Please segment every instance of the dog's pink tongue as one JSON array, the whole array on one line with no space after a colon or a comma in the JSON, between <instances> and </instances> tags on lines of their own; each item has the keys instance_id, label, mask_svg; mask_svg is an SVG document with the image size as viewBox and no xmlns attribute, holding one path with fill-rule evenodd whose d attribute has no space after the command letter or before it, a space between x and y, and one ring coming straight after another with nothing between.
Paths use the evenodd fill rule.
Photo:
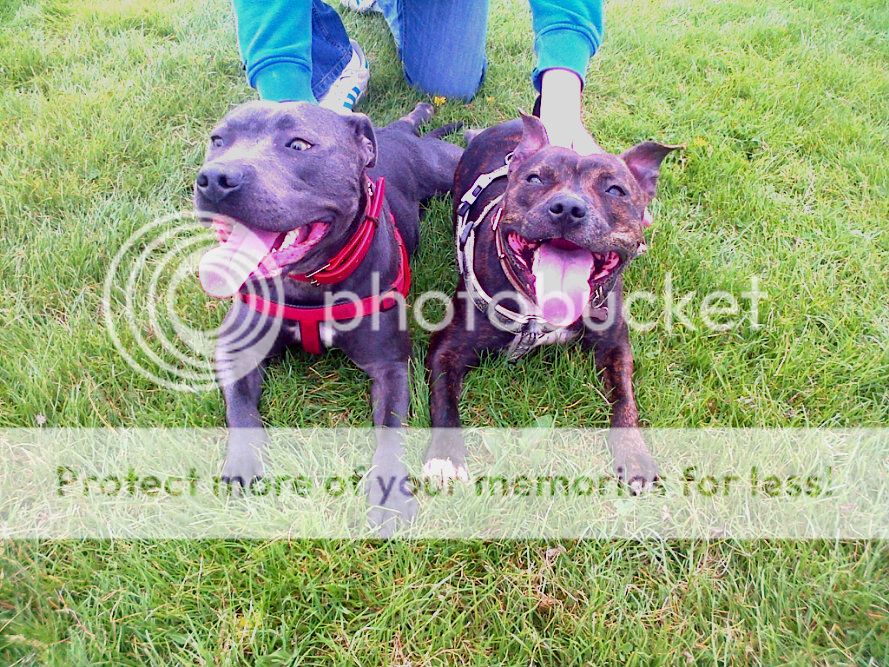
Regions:
<instances>
[{"instance_id":1,"label":"dog's pink tongue","mask_svg":"<svg viewBox=\"0 0 889 667\"><path fill-rule=\"evenodd\" d=\"M202 287L210 295L217 298L226 298L235 294L272 250L280 233L260 230L253 230L241 224L235 224L234 228L225 243L207 252L202 258L199 265L199 276Z\"/></svg>"},{"instance_id":2,"label":"dog's pink tongue","mask_svg":"<svg viewBox=\"0 0 889 667\"><path fill-rule=\"evenodd\" d=\"M583 310L590 298L591 290L588 282L593 264L593 257L590 252L582 249L569 250L556 247L551 243L543 243L536 253L532 271L535 276L535 289L538 303L545 319L554 326L567 326L575 322L582 316Z\"/></svg>"}]
</instances>

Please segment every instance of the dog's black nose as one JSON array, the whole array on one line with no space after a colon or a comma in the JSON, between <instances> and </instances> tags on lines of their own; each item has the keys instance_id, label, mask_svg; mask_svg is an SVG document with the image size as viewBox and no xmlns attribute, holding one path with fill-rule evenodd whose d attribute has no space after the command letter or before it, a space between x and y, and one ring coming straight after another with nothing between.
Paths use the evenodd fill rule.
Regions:
<instances>
[{"instance_id":1,"label":"dog's black nose","mask_svg":"<svg viewBox=\"0 0 889 667\"><path fill-rule=\"evenodd\" d=\"M196 179L196 187L201 194L212 202L218 202L240 188L244 181L244 170L234 165L226 165L215 163L209 163L202 168Z\"/></svg>"},{"instance_id":2,"label":"dog's black nose","mask_svg":"<svg viewBox=\"0 0 889 667\"><path fill-rule=\"evenodd\" d=\"M559 224L576 224L582 221L586 218L588 211L587 205L583 200L576 196L562 193L554 196L549 202L548 211L552 222Z\"/></svg>"}]
</instances>

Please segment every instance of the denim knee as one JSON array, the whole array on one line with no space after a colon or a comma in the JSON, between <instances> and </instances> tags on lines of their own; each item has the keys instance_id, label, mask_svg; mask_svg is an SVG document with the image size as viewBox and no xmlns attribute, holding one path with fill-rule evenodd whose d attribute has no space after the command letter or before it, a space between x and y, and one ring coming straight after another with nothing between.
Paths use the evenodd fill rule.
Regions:
<instances>
[{"instance_id":1,"label":"denim knee","mask_svg":"<svg viewBox=\"0 0 889 667\"><path fill-rule=\"evenodd\" d=\"M425 93L431 95L436 95L468 101L472 100L477 93L483 81L486 67L484 55L479 61L466 63L459 67L453 64L435 63L431 65L427 63L414 63L404 60L404 74L408 83Z\"/></svg>"},{"instance_id":2,"label":"denim knee","mask_svg":"<svg viewBox=\"0 0 889 667\"><path fill-rule=\"evenodd\" d=\"M400 53L407 82L428 94L470 100L475 96L483 80L486 67L485 45L488 7L487 0L457 0L453 2L428 2L424 0L402 0Z\"/></svg>"}]
</instances>

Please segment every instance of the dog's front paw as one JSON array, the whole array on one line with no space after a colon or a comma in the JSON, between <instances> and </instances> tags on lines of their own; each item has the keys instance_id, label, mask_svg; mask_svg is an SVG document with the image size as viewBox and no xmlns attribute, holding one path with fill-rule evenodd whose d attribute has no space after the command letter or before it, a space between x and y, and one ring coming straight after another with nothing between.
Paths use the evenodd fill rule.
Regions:
<instances>
[{"instance_id":1,"label":"dog's front paw","mask_svg":"<svg viewBox=\"0 0 889 667\"><path fill-rule=\"evenodd\" d=\"M418 505L413 488L405 470L392 473L372 472L366 482L367 499L369 507L368 514L368 521L371 527L383 538L389 538L401 527L409 525L414 519L418 511Z\"/></svg>"},{"instance_id":2,"label":"dog's front paw","mask_svg":"<svg viewBox=\"0 0 889 667\"><path fill-rule=\"evenodd\" d=\"M609 444L614 460L614 470L620 482L628 487L635 495L653 488L659 477L659 472L657 464L649 451L639 430L634 428L611 429L608 438Z\"/></svg>"},{"instance_id":3,"label":"dog's front paw","mask_svg":"<svg viewBox=\"0 0 889 667\"><path fill-rule=\"evenodd\" d=\"M384 506L375 506L368 510L368 522L381 538L386 539L391 538L399 528L408 526L414 519L418 511L418 506L415 498L411 497L388 503Z\"/></svg>"},{"instance_id":4,"label":"dog's front paw","mask_svg":"<svg viewBox=\"0 0 889 667\"><path fill-rule=\"evenodd\" d=\"M231 441L225 460L220 478L222 482L238 489L245 489L263 476L264 469L261 446L243 443L237 444Z\"/></svg>"},{"instance_id":5,"label":"dog's front paw","mask_svg":"<svg viewBox=\"0 0 889 667\"><path fill-rule=\"evenodd\" d=\"M442 429L433 431L432 440L425 455L425 462L422 472L423 478L441 488L454 481L468 482L469 478L466 463L466 448L462 433L459 429Z\"/></svg>"}]
</instances>

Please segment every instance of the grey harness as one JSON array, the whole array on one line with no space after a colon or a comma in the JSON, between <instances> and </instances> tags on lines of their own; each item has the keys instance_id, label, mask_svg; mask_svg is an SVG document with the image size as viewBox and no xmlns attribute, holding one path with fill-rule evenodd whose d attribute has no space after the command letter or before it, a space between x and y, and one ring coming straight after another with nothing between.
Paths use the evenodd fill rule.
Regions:
<instances>
[{"instance_id":1,"label":"grey harness","mask_svg":"<svg viewBox=\"0 0 889 667\"><path fill-rule=\"evenodd\" d=\"M504 165L493 171L480 175L461 199L457 209L456 240L457 262L469 295L476 309L486 314L490 322L499 330L515 334L507 350L509 360L517 360L539 345L577 340L582 334L584 327L582 319L568 327L554 327L543 318L536 303L524 297L521 291L517 289L515 294L509 294L510 298L521 306L519 312L506 308L499 299L488 294L479 282L474 270L475 233L480 225L502 201L502 195L491 200L474 220L470 220L471 209L486 188L496 181L507 176L512 154L508 154ZM602 305L607 298L607 294L597 292L594 299L599 303L589 313L596 319L603 320L607 319L607 309ZM499 207L493 216L492 229L496 232L503 209ZM501 263L505 260L502 250L498 253Z\"/></svg>"}]
</instances>

